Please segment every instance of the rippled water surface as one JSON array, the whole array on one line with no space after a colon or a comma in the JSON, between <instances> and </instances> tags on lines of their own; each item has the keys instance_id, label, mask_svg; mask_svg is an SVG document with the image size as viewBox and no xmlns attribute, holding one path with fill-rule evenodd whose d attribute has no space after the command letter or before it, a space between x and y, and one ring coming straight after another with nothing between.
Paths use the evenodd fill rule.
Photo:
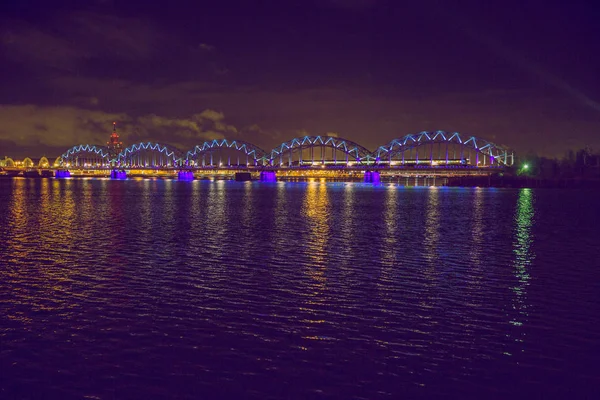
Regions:
<instances>
[{"instance_id":1,"label":"rippled water surface","mask_svg":"<svg viewBox=\"0 0 600 400\"><path fill-rule=\"evenodd\" d=\"M89 398L93 399L208 398L325 398L486 397L596 397L600 386L598 362L600 334L600 236L597 191L412 188L336 183L304 183L212 182L7 179L0 182L0 398Z\"/></svg>"}]
</instances>

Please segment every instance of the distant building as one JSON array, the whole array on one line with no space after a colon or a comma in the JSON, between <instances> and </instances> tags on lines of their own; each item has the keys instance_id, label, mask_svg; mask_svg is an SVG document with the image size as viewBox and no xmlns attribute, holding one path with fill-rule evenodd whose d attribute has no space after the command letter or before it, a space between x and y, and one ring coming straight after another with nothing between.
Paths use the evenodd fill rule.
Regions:
<instances>
[{"instance_id":1,"label":"distant building","mask_svg":"<svg viewBox=\"0 0 600 400\"><path fill-rule=\"evenodd\" d=\"M109 154L111 159L112 159L116 158L118 154L122 151L123 147L123 143L119 141L119 136L117 133L116 126L116 122L113 122L113 131L110 137L110 139L108 143L107 141L107 146L109 150Z\"/></svg>"}]
</instances>

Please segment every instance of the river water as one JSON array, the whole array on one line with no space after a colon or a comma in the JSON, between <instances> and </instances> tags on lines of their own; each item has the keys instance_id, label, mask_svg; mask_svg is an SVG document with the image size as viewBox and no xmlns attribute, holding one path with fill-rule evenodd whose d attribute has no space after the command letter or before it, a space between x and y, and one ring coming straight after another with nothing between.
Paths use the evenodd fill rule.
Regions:
<instances>
[{"instance_id":1,"label":"river water","mask_svg":"<svg viewBox=\"0 0 600 400\"><path fill-rule=\"evenodd\" d=\"M598 191L584 190L449 188L421 188L355 183L270 183L220 181L0 179L0 398L32 399L61 398L115 399L298 398L345 399L563 397L595 397L599 394L600 286Z\"/></svg>"}]
</instances>

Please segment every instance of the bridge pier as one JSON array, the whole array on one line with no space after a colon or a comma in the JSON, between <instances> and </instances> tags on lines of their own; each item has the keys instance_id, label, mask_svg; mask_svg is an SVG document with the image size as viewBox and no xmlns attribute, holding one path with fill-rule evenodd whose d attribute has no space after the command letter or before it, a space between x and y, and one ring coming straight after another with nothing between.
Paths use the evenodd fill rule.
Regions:
<instances>
[{"instance_id":1,"label":"bridge pier","mask_svg":"<svg viewBox=\"0 0 600 400\"><path fill-rule=\"evenodd\" d=\"M56 170L55 173L55 178L70 178L71 176L70 171L68 170Z\"/></svg>"},{"instance_id":2,"label":"bridge pier","mask_svg":"<svg viewBox=\"0 0 600 400\"><path fill-rule=\"evenodd\" d=\"M111 169L110 178L113 179L118 179L120 180L127 179L127 175L125 171L123 170L113 169L112 171Z\"/></svg>"},{"instance_id":3,"label":"bridge pier","mask_svg":"<svg viewBox=\"0 0 600 400\"><path fill-rule=\"evenodd\" d=\"M275 182L277 181L276 172L274 171L261 171L260 174L260 181L265 182Z\"/></svg>"},{"instance_id":4,"label":"bridge pier","mask_svg":"<svg viewBox=\"0 0 600 400\"><path fill-rule=\"evenodd\" d=\"M177 178L178 176L178 180L185 181L190 181L194 180L194 175L192 171L188 170L180 170L178 173Z\"/></svg>"},{"instance_id":5,"label":"bridge pier","mask_svg":"<svg viewBox=\"0 0 600 400\"><path fill-rule=\"evenodd\" d=\"M246 181L251 181L251 173L249 172L236 172L234 176L235 181L245 182Z\"/></svg>"},{"instance_id":6,"label":"bridge pier","mask_svg":"<svg viewBox=\"0 0 600 400\"><path fill-rule=\"evenodd\" d=\"M366 170L364 176L364 182L367 183L380 183L380 173L377 171L372 171Z\"/></svg>"}]
</instances>

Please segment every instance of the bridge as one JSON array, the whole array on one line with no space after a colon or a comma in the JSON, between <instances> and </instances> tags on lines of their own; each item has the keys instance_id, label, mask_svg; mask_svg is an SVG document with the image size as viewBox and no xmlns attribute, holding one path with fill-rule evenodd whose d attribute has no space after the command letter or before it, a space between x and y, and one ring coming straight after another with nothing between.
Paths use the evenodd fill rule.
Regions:
<instances>
[{"instance_id":1,"label":"bridge","mask_svg":"<svg viewBox=\"0 0 600 400\"><path fill-rule=\"evenodd\" d=\"M514 152L505 146L498 145L479 137L464 135L457 132L435 131L431 132L425 131L397 138L371 151L358 143L340 137L323 135L297 137L283 143L268 151L244 140L220 139L202 142L185 152L168 144L152 142L137 143L122 149L115 130L107 146L84 144L73 146L56 159L52 165L44 158L36 166L31 159L26 159L19 165L10 159L3 160L5 169L15 168L28 169L54 169L56 176L75 174L108 175L112 177L132 175L143 175L179 174L180 179L193 179L194 174L218 174L231 175L243 173L260 173L262 177L315 175L345 176L362 173L366 179L379 179L379 174L409 175L413 174L446 175L485 175L500 171L514 164Z\"/></svg>"}]
</instances>

